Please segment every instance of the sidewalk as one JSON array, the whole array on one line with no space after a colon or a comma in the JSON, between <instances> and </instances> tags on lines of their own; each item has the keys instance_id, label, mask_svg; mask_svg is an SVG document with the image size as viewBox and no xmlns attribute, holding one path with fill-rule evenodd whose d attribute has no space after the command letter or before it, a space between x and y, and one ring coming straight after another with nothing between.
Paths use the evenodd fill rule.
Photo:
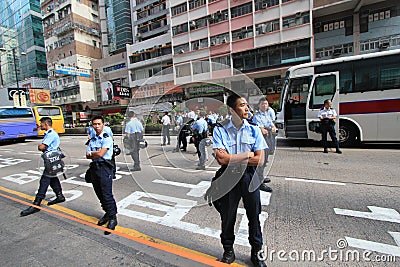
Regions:
<instances>
[{"instance_id":1,"label":"sidewalk","mask_svg":"<svg viewBox=\"0 0 400 267\"><path fill-rule=\"evenodd\" d=\"M105 266L138 266L142 267L153 266L205 266L183 258L113 235L105 237L102 232L56 216L44 211L20 218L19 214L26 206L0 196L0 213L3 218L0 222L1 244L0 254L2 255L1 266Z\"/></svg>"}]
</instances>

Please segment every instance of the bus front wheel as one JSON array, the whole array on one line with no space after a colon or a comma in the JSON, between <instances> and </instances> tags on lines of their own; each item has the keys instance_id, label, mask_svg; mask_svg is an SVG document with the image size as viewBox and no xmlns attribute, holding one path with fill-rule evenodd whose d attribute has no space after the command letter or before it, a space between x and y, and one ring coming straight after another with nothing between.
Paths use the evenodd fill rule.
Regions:
<instances>
[{"instance_id":1,"label":"bus front wheel","mask_svg":"<svg viewBox=\"0 0 400 267\"><path fill-rule=\"evenodd\" d=\"M341 147L348 147L357 145L359 142L359 136L357 128L355 125L349 122L345 121L340 121L339 124L339 142Z\"/></svg>"}]
</instances>

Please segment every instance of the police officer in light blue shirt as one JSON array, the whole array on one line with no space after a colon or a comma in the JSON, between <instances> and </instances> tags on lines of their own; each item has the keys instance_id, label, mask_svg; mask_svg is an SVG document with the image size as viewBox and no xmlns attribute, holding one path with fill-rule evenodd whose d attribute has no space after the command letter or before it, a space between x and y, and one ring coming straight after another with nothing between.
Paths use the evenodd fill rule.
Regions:
<instances>
[{"instance_id":1,"label":"police officer in light blue shirt","mask_svg":"<svg viewBox=\"0 0 400 267\"><path fill-rule=\"evenodd\" d=\"M208 131L208 126L207 122L204 117L205 117L205 112L201 111L203 112L200 112L199 119L194 122L191 127L191 129L195 131L200 134Z\"/></svg>"},{"instance_id":2,"label":"police officer in light blue shirt","mask_svg":"<svg viewBox=\"0 0 400 267\"><path fill-rule=\"evenodd\" d=\"M57 176L49 175L46 171L46 167L40 179L40 185L33 204L40 206L42 200L46 197L46 193L49 186L51 187L56 195L56 199L48 202L48 205L51 205L63 202L66 200L62 193L62 189L61 184ZM44 117L40 119L40 126L41 130L45 130L45 134L41 144L38 145L38 150L43 152L54 151L58 150L60 143L60 139L57 133L52 127L52 119L49 117ZM40 211L40 209L31 206L20 213L21 216L26 216Z\"/></svg>"},{"instance_id":3,"label":"police officer in light blue shirt","mask_svg":"<svg viewBox=\"0 0 400 267\"><path fill-rule=\"evenodd\" d=\"M269 103L265 97L259 98L258 106L258 110L255 114L253 118L253 123L257 124L260 128L268 147L265 151L265 160L263 165L258 168L259 176L264 177L264 170L268 161L268 154L274 154L275 149L276 145L276 128L274 124L275 117L275 113L272 108L269 107ZM260 188L263 191L272 192L272 188L264 184L262 184ZM271 182L270 178L265 177L263 182Z\"/></svg>"},{"instance_id":4,"label":"police officer in light blue shirt","mask_svg":"<svg viewBox=\"0 0 400 267\"><path fill-rule=\"evenodd\" d=\"M131 119L130 120L127 124L125 128L125 132L124 145L128 148L133 161L134 161L134 166L132 170L133 171L141 171L139 153L140 148L139 146L139 142L143 139L143 135L144 129L141 123L136 116L136 115L133 111L129 111L131 112L128 112L127 117Z\"/></svg>"},{"instance_id":5,"label":"police officer in light blue shirt","mask_svg":"<svg viewBox=\"0 0 400 267\"><path fill-rule=\"evenodd\" d=\"M235 256L233 248L235 237L234 233L235 229L236 215L240 199L243 200L244 206L249 223L249 240L251 247L251 261L256 266L266 266L264 262L257 256L261 253L263 243L259 215L261 211L260 192L259 187L262 182L255 171L256 167L262 164L264 160L264 152L266 144L262 135L259 127L250 124L247 120L249 113L249 109L246 99L234 94L227 98L227 104L232 115L230 119L225 120L214 128L213 137L215 156L218 163L226 168L223 175L217 179L224 179L228 183L220 189L226 193L219 200L221 223L222 232L220 236L224 251L221 261L230 264L235 260Z\"/></svg>"},{"instance_id":6,"label":"police officer in light blue shirt","mask_svg":"<svg viewBox=\"0 0 400 267\"><path fill-rule=\"evenodd\" d=\"M111 136L104 132L104 118L101 116L96 116L92 118L92 125L96 132L96 136L90 140L89 144L86 151L86 158L92 160L90 167L90 175L94 190L100 202L105 214L98 222L98 225L103 225L108 222L107 228L113 230L114 230L117 224L117 207L112 191L112 183L114 175L114 166L111 160L113 156L113 141ZM106 235L111 233L108 231L104 231Z\"/></svg>"},{"instance_id":7,"label":"police officer in light blue shirt","mask_svg":"<svg viewBox=\"0 0 400 267\"><path fill-rule=\"evenodd\" d=\"M93 126L90 125L88 128L87 132L88 136L88 139L90 139L96 136L96 133L93 127ZM113 133L110 127L108 126L104 126L104 132L108 134L109 136L113 137Z\"/></svg>"},{"instance_id":8,"label":"police officer in light blue shirt","mask_svg":"<svg viewBox=\"0 0 400 267\"><path fill-rule=\"evenodd\" d=\"M201 154L201 151L199 147L200 143L203 139L207 138L208 132L208 124L206 120L205 121L206 112L204 111L200 111L199 114L199 118L192 124L191 128L194 133L193 137L193 141L196 148L197 153L199 160L203 158ZM200 162L199 165L200 168L197 169L205 169L204 164L204 162Z\"/></svg>"}]
</instances>

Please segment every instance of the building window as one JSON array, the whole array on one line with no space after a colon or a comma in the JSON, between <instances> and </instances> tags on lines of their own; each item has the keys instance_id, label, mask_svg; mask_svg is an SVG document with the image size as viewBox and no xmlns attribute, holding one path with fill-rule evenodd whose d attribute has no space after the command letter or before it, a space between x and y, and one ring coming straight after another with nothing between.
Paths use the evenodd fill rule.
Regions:
<instances>
[{"instance_id":1,"label":"building window","mask_svg":"<svg viewBox=\"0 0 400 267\"><path fill-rule=\"evenodd\" d=\"M245 26L238 30L234 31L232 31L232 41L248 38L253 36L253 26Z\"/></svg>"},{"instance_id":2,"label":"building window","mask_svg":"<svg viewBox=\"0 0 400 267\"><path fill-rule=\"evenodd\" d=\"M189 43L186 43L181 45L175 46L174 47L174 54L180 54L186 52L190 51L189 50Z\"/></svg>"},{"instance_id":3,"label":"building window","mask_svg":"<svg viewBox=\"0 0 400 267\"><path fill-rule=\"evenodd\" d=\"M188 32L188 23L183 23L185 24L182 24L175 26L172 28L173 36L175 36L175 35L183 33Z\"/></svg>"},{"instance_id":4,"label":"building window","mask_svg":"<svg viewBox=\"0 0 400 267\"><path fill-rule=\"evenodd\" d=\"M279 5L279 0L255 0L255 9L256 11L264 9L268 7L272 7L273 6Z\"/></svg>"},{"instance_id":5,"label":"building window","mask_svg":"<svg viewBox=\"0 0 400 267\"><path fill-rule=\"evenodd\" d=\"M179 77L190 76L191 74L190 65L189 63L185 63L187 64L177 65L175 67L176 73L176 77L179 78Z\"/></svg>"},{"instance_id":6,"label":"building window","mask_svg":"<svg viewBox=\"0 0 400 267\"><path fill-rule=\"evenodd\" d=\"M231 18L233 18L247 14L251 13L252 11L252 2L235 7L231 8Z\"/></svg>"},{"instance_id":7,"label":"building window","mask_svg":"<svg viewBox=\"0 0 400 267\"><path fill-rule=\"evenodd\" d=\"M228 20L229 18L228 14L228 10L222 10L224 11L219 11L215 13L210 15L210 24L218 23L224 21Z\"/></svg>"},{"instance_id":8,"label":"building window","mask_svg":"<svg viewBox=\"0 0 400 267\"><path fill-rule=\"evenodd\" d=\"M200 6L205 5L206 1L204 0L193 0L189 1L189 10L191 10Z\"/></svg>"},{"instance_id":9,"label":"building window","mask_svg":"<svg viewBox=\"0 0 400 267\"><path fill-rule=\"evenodd\" d=\"M199 74L206 73L210 72L210 68L209 61L194 61L196 62L192 62L193 69L193 73L194 75Z\"/></svg>"},{"instance_id":10,"label":"building window","mask_svg":"<svg viewBox=\"0 0 400 267\"><path fill-rule=\"evenodd\" d=\"M229 33L226 33L222 34L210 37L210 46L226 43L230 41L229 37Z\"/></svg>"},{"instance_id":11,"label":"building window","mask_svg":"<svg viewBox=\"0 0 400 267\"><path fill-rule=\"evenodd\" d=\"M283 18L283 26L282 24L283 29L290 28L299 25L305 24L310 22L309 14L308 10L307 12L299 12L294 15L286 17Z\"/></svg>"},{"instance_id":12,"label":"building window","mask_svg":"<svg viewBox=\"0 0 400 267\"><path fill-rule=\"evenodd\" d=\"M256 25L256 35L264 34L267 33L277 31L279 31L279 19L275 20L262 23Z\"/></svg>"},{"instance_id":13,"label":"building window","mask_svg":"<svg viewBox=\"0 0 400 267\"><path fill-rule=\"evenodd\" d=\"M190 29L193 30L199 28L206 27L207 25L208 18L206 17L202 17L204 18L200 18L196 20L192 21L189 22Z\"/></svg>"},{"instance_id":14,"label":"building window","mask_svg":"<svg viewBox=\"0 0 400 267\"><path fill-rule=\"evenodd\" d=\"M310 42L308 38L304 40L296 41L272 46L255 49L233 54L232 56L233 60L233 67L241 71L246 72L265 69L274 68L281 65L293 64L294 62L299 63L310 62Z\"/></svg>"},{"instance_id":15,"label":"building window","mask_svg":"<svg viewBox=\"0 0 400 267\"><path fill-rule=\"evenodd\" d=\"M226 69L230 69L231 67L231 62L230 57L231 56L227 55L225 56L214 58L211 59L212 63L212 70L215 71Z\"/></svg>"},{"instance_id":16,"label":"building window","mask_svg":"<svg viewBox=\"0 0 400 267\"><path fill-rule=\"evenodd\" d=\"M186 2L184 3L179 5L171 8L172 17L173 16L174 16L182 13L187 11L187 6Z\"/></svg>"}]
</instances>

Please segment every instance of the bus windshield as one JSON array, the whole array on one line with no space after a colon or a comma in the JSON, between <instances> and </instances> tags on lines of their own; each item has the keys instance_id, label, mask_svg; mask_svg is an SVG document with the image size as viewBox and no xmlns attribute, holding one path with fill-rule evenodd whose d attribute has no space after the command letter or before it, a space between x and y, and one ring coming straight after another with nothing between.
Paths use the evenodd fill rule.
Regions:
<instances>
[{"instance_id":1,"label":"bus windshield","mask_svg":"<svg viewBox=\"0 0 400 267\"><path fill-rule=\"evenodd\" d=\"M38 106L37 111L40 117L49 116L59 116L61 115L61 111L60 108L56 107L39 107Z\"/></svg>"}]
</instances>

